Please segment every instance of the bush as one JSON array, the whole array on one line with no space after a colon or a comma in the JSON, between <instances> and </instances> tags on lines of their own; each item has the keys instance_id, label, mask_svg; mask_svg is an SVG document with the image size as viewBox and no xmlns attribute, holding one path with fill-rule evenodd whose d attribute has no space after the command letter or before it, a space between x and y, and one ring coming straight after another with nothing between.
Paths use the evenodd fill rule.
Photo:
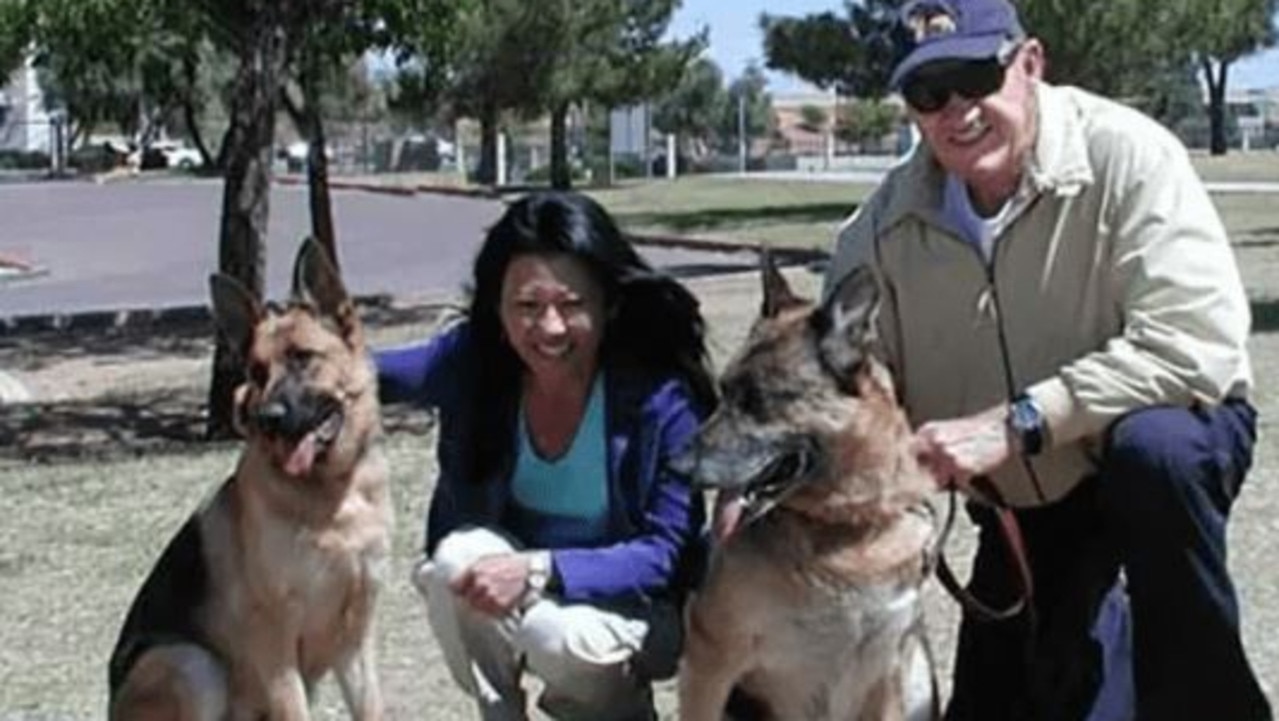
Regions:
<instances>
[{"instance_id":1,"label":"bush","mask_svg":"<svg viewBox=\"0 0 1279 721\"><path fill-rule=\"evenodd\" d=\"M523 178L524 182L531 184L544 184L550 182L550 165L546 164L528 171ZM585 180L587 176L586 169L575 164L570 167L570 177L573 183L577 184Z\"/></svg>"},{"instance_id":2,"label":"bush","mask_svg":"<svg viewBox=\"0 0 1279 721\"><path fill-rule=\"evenodd\" d=\"M613 179L618 181L645 177L644 163L642 157L635 155L616 155L613 160ZM609 164L607 158L592 158L589 168L592 183L599 186L607 185L609 181Z\"/></svg>"},{"instance_id":3,"label":"bush","mask_svg":"<svg viewBox=\"0 0 1279 721\"><path fill-rule=\"evenodd\" d=\"M39 151L28 151L12 149L2 149L0 153L0 169L11 170L39 170L48 169L51 165L51 160L49 154Z\"/></svg>"}]
</instances>

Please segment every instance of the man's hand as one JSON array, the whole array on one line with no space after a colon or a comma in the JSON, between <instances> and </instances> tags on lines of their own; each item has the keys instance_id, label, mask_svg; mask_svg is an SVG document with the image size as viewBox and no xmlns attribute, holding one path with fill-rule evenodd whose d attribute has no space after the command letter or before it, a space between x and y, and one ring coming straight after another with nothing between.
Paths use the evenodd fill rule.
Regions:
<instances>
[{"instance_id":1,"label":"man's hand","mask_svg":"<svg viewBox=\"0 0 1279 721\"><path fill-rule=\"evenodd\" d=\"M496 617L504 615L518 605L526 591L529 572L529 560L525 555L515 553L486 556L478 560L450 584L452 591L477 611Z\"/></svg>"},{"instance_id":2,"label":"man's hand","mask_svg":"<svg viewBox=\"0 0 1279 721\"><path fill-rule=\"evenodd\" d=\"M990 473L1014 455L1015 447L1007 423L1007 406L1002 404L977 414L957 419L928 422L917 430L914 440L915 455L923 466L931 473L940 488L956 487L967 492L972 478Z\"/></svg>"}]
</instances>

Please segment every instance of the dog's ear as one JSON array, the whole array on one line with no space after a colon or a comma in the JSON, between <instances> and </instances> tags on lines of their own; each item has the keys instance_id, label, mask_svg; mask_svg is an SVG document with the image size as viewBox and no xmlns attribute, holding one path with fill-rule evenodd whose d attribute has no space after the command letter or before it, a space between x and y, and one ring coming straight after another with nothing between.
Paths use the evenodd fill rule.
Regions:
<instances>
[{"instance_id":1,"label":"dog's ear","mask_svg":"<svg viewBox=\"0 0 1279 721\"><path fill-rule=\"evenodd\" d=\"M313 238L309 237L303 240L296 257L293 270L292 296L295 300L312 304L324 315L333 315L348 298L339 274L328 253L320 243Z\"/></svg>"},{"instance_id":2,"label":"dog's ear","mask_svg":"<svg viewBox=\"0 0 1279 721\"><path fill-rule=\"evenodd\" d=\"M761 316L765 318L774 318L784 309L803 304L803 300L794 294L785 278L778 268L772 253L768 248L764 247L760 252L761 271L763 290L763 300L761 308Z\"/></svg>"},{"instance_id":3,"label":"dog's ear","mask_svg":"<svg viewBox=\"0 0 1279 721\"><path fill-rule=\"evenodd\" d=\"M825 303L810 316L810 325L818 340L819 350L826 366L837 375L842 386L853 383L855 375L870 354L874 353L877 345L876 314L879 302L879 292L877 280L872 270L865 266L860 266L847 276L830 295Z\"/></svg>"},{"instance_id":4,"label":"dog's ear","mask_svg":"<svg viewBox=\"0 0 1279 721\"><path fill-rule=\"evenodd\" d=\"M245 359L256 326L264 315L263 307L259 300L238 281L231 276L218 273L210 276L209 281L215 321L219 331L239 358Z\"/></svg>"},{"instance_id":5,"label":"dog's ear","mask_svg":"<svg viewBox=\"0 0 1279 721\"><path fill-rule=\"evenodd\" d=\"M355 328L355 309L350 300L339 273L323 246L313 238L307 237L301 244L294 264L292 289L291 294L294 301L311 305L324 317L334 320L343 336L349 339Z\"/></svg>"}]
</instances>

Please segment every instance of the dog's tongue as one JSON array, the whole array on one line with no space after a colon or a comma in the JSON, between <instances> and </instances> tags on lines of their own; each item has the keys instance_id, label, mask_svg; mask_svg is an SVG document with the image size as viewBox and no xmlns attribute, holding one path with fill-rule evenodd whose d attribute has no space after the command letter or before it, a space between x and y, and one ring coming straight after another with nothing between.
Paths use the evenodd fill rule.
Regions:
<instances>
[{"instance_id":1,"label":"dog's tongue","mask_svg":"<svg viewBox=\"0 0 1279 721\"><path fill-rule=\"evenodd\" d=\"M284 470L289 475L295 477L303 476L309 473L314 463L317 452L317 440L315 431L305 435L292 450L285 464Z\"/></svg>"},{"instance_id":2,"label":"dog's tongue","mask_svg":"<svg viewBox=\"0 0 1279 721\"><path fill-rule=\"evenodd\" d=\"M733 498L717 504L716 513L713 526L713 531L718 541L722 542L726 541L739 530L743 516L743 500L739 498Z\"/></svg>"}]
</instances>

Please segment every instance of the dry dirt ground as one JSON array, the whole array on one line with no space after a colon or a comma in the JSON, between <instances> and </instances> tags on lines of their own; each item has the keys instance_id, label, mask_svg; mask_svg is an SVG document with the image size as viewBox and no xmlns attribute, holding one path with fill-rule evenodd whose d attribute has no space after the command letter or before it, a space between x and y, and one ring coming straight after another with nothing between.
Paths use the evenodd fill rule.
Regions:
<instances>
[{"instance_id":1,"label":"dry dirt ground","mask_svg":"<svg viewBox=\"0 0 1279 721\"><path fill-rule=\"evenodd\" d=\"M196 443L202 422L199 412L209 372L208 328L156 328L142 336L101 333L0 340L0 366L26 384L41 403L0 408L0 566L0 721L78 721L104 718L106 662L125 608L152 560L201 497L223 479L234 461L235 446ZM420 543L424 513L434 471L432 425L424 415L388 409L386 446L391 460L398 518L392 570L380 607L379 664L391 719L474 719L471 704L452 686L407 575ZM1231 561L1241 593L1245 638L1254 663L1273 699L1279 686L1279 508L1275 487L1279 449L1272 432L1279 405L1273 380L1279 370L1279 337L1270 331L1252 339L1263 433L1255 470L1237 508L1231 531ZM757 279L743 275L690 281L705 306L716 360L723 360L741 341L758 304ZM373 345L384 346L429 334L441 314L435 307L364 309ZM947 687L956 610L934 587L927 597L933 640L939 655L943 688ZM344 718L334 686L325 683L316 704L317 718ZM961 529L949 551L962 575L971 542L967 529ZM656 693L663 718L674 718L673 684L664 681ZM797 287L813 293L817 282L806 270L790 272Z\"/></svg>"}]
</instances>

